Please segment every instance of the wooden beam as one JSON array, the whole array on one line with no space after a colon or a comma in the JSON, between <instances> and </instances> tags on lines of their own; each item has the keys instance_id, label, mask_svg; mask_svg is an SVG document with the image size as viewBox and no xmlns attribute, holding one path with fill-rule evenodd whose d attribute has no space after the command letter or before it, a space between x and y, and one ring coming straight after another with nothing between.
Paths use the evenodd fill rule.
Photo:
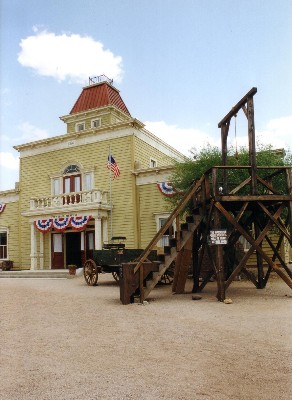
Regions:
<instances>
[{"instance_id":1,"label":"wooden beam","mask_svg":"<svg viewBox=\"0 0 292 400\"><path fill-rule=\"evenodd\" d=\"M280 223L279 223L264 205L260 202L258 202L258 203L267 216L270 218L277 227L285 236L288 240L290 244L291 246L292 244L291 234L290 236L288 232Z\"/></svg>"},{"instance_id":2,"label":"wooden beam","mask_svg":"<svg viewBox=\"0 0 292 400\"><path fill-rule=\"evenodd\" d=\"M244 105L241 107L247 119L247 110L245 105Z\"/></svg>"},{"instance_id":3,"label":"wooden beam","mask_svg":"<svg viewBox=\"0 0 292 400\"><path fill-rule=\"evenodd\" d=\"M257 176L257 180L274 194L276 194L280 195L280 193L275 190L272 186L273 185L271 185L263 179L261 177Z\"/></svg>"},{"instance_id":4,"label":"wooden beam","mask_svg":"<svg viewBox=\"0 0 292 400\"><path fill-rule=\"evenodd\" d=\"M224 272L223 251L223 246L221 245L216 245L215 250L216 248L216 263L215 263L217 282L217 299L222 302L225 300L225 276ZM220 214L218 210L215 210L214 219L214 229L217 230L221 228Z\"/></svg>"},{"instance_id":5,"label":"wooden beam","mask_svg":"<svg viewBox=\"0 0 292 400\"><path fill-rule=\"evenodd\" d=\"M176 260L175 265L174 278L172 287L172 291L177 294L181 294L184 293L185 286L187 278L189 266L191 263L192 254L193 240L193 235L191 235L185 245L178 254Z\"/></svg>"},{"instance_id":6,"label":"wooden beam","mask_svg":"<svg viewBox=\"0 0 292 400\"><path fill-rule=\"evenodd\" d=\"M256 241L250 236L247 232L236 220L233 216L231 216L219 202L215 202L215 207L219 209L223 215L234 227L251 245L251 247L234 270L228 279L226 283L226 288L228 287L235 277L236 275L240 273L241 269L246 263L256 248L258 247L256 244L261 243L272 224L270 220L260 236L258 237Z\"/></svg>"},{"instance_id":7,"label":"wooden beam","mask_svg":"<svg viewBox=\"0 0 292 400\"><path fill-rule=\"evenodd\" d=\"M276 246L276 249L278 252L282 243L283 239L284 236L282 232L279 237L278 242ZM267 283L271 272L272 270L271 266L269 265L265 278L265 282ZM276 253L274 253L272 259L272 261L275 261L276 259Z\"/></svg>"},{"instance_id":8,"label":"wooden beam","mask_svg":"<svg viewBox=\"0 0 292 400\"><path fill-rule=\"evenodd\" d=\"M198 229L194 231L193 237L192 258L192 264L193 270L192 268L193 278L193 287L192 292L194 293L198 291L199 289L200 267L198 254L199 255L200 244L199 235L199 229Z\"/></svg>"},{"instance_id":9,"label":"wooden beam","mask_svg":"<svg viewBox=\"0 0 292 400\"><path fill-rule=\"evenodd\" d=\"M230 124L230 120L221 125L221 138L222 158L222 164L223 166L227 165L227 157L228 153L227 144L227 140ZM227 171L225 170L223 170L223 190L226 191L227 189ZM218 187L215 187L215 191L217 188Z\"/></svg>"},{"instance_id":10,"label":"wooden beam","mask_svg":"<svg viewBox=\"0 0 292 400\"><path fill-rule=\"evenodd\" d=\"M271 220L269 220L267 225L260 235L256 241L248 234L242 226L235 221L235 220L225 209L218 201L213 205L219 210L220 210L227 220L247 239L252 246L249 252L253 248L260 253L265 260L274 270L286 283L292 290L292 280L284 274L284 272L279 268L277 264L270 259L270 258L262 249L258 244L263 240L267 232L270 228ZM280 216L283 209L283 205L281 205L274 215L275 218L278 218ZM233 273L232 273L228 280L229 281Z\"/></svg>"},{"instance_id":11,"label":"wooden beam","mask_svg":"<svg viewBox=\"0 0 292 400\"><path fill-rule=\"evenodd\" d=\"M232 201L236 202L241 201L239 202L246 201L250 201L248 202L257 201L267 201L275 203L275 202L279 202L292 201L292 196L286 195L255 195L237 196L233 195L227 196L229 195L224 195L222 196L216 196L216 200L222 202L232 202Z\"/></svg>"},{"instance_id":12,"label":"wooden beam","mask_svg":"<svg viewBox=\"0 0 292 400\"><path fill-rule=\"evenodd\" d=\"M286 169L286 179L288 190L289 195L290 194L291 199L289 202L288 206L289 222L289 226L291 236L292 234L292 169L290 168L291 169Z\"/></svg>"},{"instance_id":13,"label":"wooden beam","mask_svg":"<svg viewBox=\"0 0 292 400\"><path fill-rule=\"evenodd\" d=\"M263 259L261 254L257 250L256 255L257 262L258 280L258 288L262 289L263 288L265 287L265 283L263 267ZM261 236L261 231L258 222L258 215L256 212L255 217L256 215L254 227L255 235L255 239L256 239ZM260 248L262 248L262 242L259 243Z\"/></svg>"},{"instance_id":14,"label":"wooden beam","mask_svg":"<svg viewBox=\"0 0 292 400\"><path fill-rule=\"evenodd\" d=\"M212 200L210 205L209 212L209 213L205 230L202 234L202 243L200 255L199 260L199 267L201 270L201 265L202 265L205 248L207 244L207 239L208 233L210 229L210 225L212 217L214 206L214 201Z\"/></svg>"},{"instance_id":15,"label":"wooden beam","mask_svg":"<svg viewBox=\"0 0 292 400\"><path fill-rule=\"evenodd\" d=\"M256 151L255 133L254 114L254 109L253 98L252 96L248 96L247 98L248 130L249 153L249 163L251 167L250 176L251 174L251 191L252 195L257 194L257 174Z\"/></svg>"},{"instance_id":16,"label":"wooden beam","mask_svg":"<svg viewBox=\"0 0 292 400\"><path fill-rule=\"evenodd\" d=\"M216 274L216 271L210 270L209 272L208 270L206 277L205 277L200 285L198 290L197 291L197 292L201 292L209 281L212 276L213 276L215 272ZM197 293L195 292L193 291L193 293Z\"/></svg>"},{"instance_id":17,"label":"wooden beam","mask_svg":"<svg viewBox=\"0 0 292 400\"><path fill-rule=\"evenodd\" d=\"M237 114L240 109L247 103L247 99L250 97L254 96L257 92L257 88L255 87L254 87L233 107L232 108L229 112L218 124L218 128L221 128L222 124L223 124L230 120L233 116Z\"/></svg>"},{"instance_id":18,"label":"wooden beam","mask_svg":"<svg viewBox=\"0 0 292 400\"><path fill-rule=\"evenodd\" d=\"M272 242L268 236L266 236L266 239L274 253L273 257L274 259L274 256L277 257L280 262L282 266L290 277L292 280L292 273L285 263L280 254L279 253L279 249L277 249L275 245Z\"/></svg>"},{"instance_id":19,"label":"wooden beam","mask_svg":"<svg viewBox=\"0 0 292 400\"><path fill-rule=\"evenodd\" d=\"M258 281L256 279L255 275L245 267L242 267L241 270L247 277L253 284L254 282L254 284L258 289Z\"/></svg>"},{"instance_id":20,"label":"wooden beam","mask_svg":"<svg viewBox=\"0 0 292 400\"><path fill-rule=\"evenodd\" d=\"M237 192L245 186L251 182L251 177L249 177L242 182L235 188L231 191L228 193L231 195L235 194Z\"/></svg>"}]
</instances>

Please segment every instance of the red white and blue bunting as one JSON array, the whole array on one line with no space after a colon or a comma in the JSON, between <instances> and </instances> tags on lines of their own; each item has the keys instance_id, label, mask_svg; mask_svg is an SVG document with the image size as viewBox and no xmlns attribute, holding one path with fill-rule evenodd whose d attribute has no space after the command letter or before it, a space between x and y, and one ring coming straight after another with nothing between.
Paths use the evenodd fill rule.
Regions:
<instances>
[{"instance_id":1,"label":"red white and blue bunting","mask_svg":"<svg viewBox=\"0 0 292 400\"><path fill-rule=\"evenodd\" d=\"M161 182L156 184L160 192L164 195L169 197L172 196L173 196L178 193L177 192L174 188L170 182Z\"/></svg>"},{"instance_id":2,"label":"red white and blue bunting","mask_svg":"<svg viewBox=\"0 0 292 400\"><path fill-rule=\"evenodd\" d=\"M44 233L48 232L53 227L56 231L60 232L64 231L67 227L71 226L74 230L78 230L78 231L82 230L86 227L88 223L91 218L91 216L76 216L72 217L60 217L44 219L36 220L35 223L36 228L41 232Z\"/></svg>"},{"instance_id":3,"label":"red white and blue bunting","mask_svg":"<svg viewBox=\"0 0 292 400\"><path fill-rule=\"evenodd\" d=\"M53 220L51 219L41 219L43 220L39 220L35 221L35 225L38 230L43 233L44 233L48 232L51 228L53 223Z\"/></svg>"},{"instance_id":4,"label":"red white and blue bunting","mask_svg":"<svg viewBox=\"0 0 292 400\"><path fill-rule=\"evenodd\" d=\"M54 229L60 232L64 231L69 225L71 220L71 217L58 217L53 219L53 225Z\"/></svg>"},{"instance_id":5,"label":"red white and blue bunting","mask_svg":"<svg viewBox=\"0 0 292 400\"><path fill-rule=\"evenodd\" d=\"M91 217L92 216L76 216L71 218L71 227L76 230L82 230L88 223Z\"/></svg>"},{"instance_id":6,"label":"red white and blue bunting","mask_svg":"<svg viewBox=\"0 0 292 400\"><path fill-rule=\"evenodd\" d=\"M4 203L0 203L0 212L1 214L4 210L6 206L6 204Z\"/></svg>"}]
</instances>

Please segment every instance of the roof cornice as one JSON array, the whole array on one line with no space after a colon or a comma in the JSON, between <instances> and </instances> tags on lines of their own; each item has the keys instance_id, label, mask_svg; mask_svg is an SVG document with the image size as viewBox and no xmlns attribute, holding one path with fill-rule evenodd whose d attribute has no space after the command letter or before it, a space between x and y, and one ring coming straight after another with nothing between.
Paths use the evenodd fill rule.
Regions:
<instances>
[{"instance_id":1,"label":"roof cornice","mask_svg":"<svg viewBox=\"0 0 292 400\"><path fill-rule=\"evenodd\" d=\"M168 166L145 168L147 169L137 169L132 171L132 174L136 176L142 175L157 174L168 172L172 172L174 169L174 165L166 165Z\"/></svg>"},{"instance_id":2,"label":"roof cornice","mask_svg":"<svg viewBox=\"0 0 292 400\"><path fill-rule=\"evenodd\" d=\"M99 128L86 130L79 132L68 133L40 140L19 145L13 146L14 149L20 152L21 151L30 149L34 148L38 148L57 143L82 137L83 138L94 135L94 134L103 132L108 131L118 130L126 128L131 127L138 129L143 129L145 125L135 118L131 118L126 121L119 122L114 124L104 125Z\"/></svg>"},{"instance_id":3,"label":"roof cornice","mask_svg":"<svg viewBox=\"0 0 292 400\"><path fill-rule=\"evenodd\" d=\"M66 123L74 122L75 121L86 116L91 113L95 113L96 115L100 115L110 113L110 112L115 113L129 120L134 119L129 116L129 115L125 113L119 108L114 105L109 105L107 106L89 109L85 111L82 111L77 113L69 114L62 116L59 117L59 119Z\"/></svg>"}]
</instances>

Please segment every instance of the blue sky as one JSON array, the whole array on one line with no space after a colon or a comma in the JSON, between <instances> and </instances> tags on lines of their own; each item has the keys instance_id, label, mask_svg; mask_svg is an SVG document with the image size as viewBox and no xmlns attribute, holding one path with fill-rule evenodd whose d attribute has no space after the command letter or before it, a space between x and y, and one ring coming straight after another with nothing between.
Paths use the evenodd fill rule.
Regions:
<instances>
[{"instance_id":1,"label":"blue sky","mask_svg":"<svg viewBox=\"0 0 292 400\"><path fill-rule=\"evenodd\" d=\"M188 156L190 148L198 148L208 142L220 145L220 131L217 127L218 123L237 102L253 87L257 87L258 92L255 96L255 124L258 139L277 147L292 148L292 2L288 0L118 0L48 0L1 0L1 32L0 39L1 63L0 190L12 189L18 178L18 154L12 146L65 133L65 125L58 117L68 114L84 86L88 84L88 77L104 74L114 79L114 84L119 90L132 116L145 123L148 129ZM239 114L237 120L237 145L246 144L247 125L244 116ZM234 128L231 123L229 142L234 142Z\"/></svg>"}]
</instances>

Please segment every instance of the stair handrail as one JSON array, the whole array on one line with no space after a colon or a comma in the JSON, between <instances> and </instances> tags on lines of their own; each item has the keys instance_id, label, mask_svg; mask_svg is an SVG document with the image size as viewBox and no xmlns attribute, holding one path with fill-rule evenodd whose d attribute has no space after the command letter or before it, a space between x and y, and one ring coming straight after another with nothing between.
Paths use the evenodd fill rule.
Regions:
<instances>
[{"instance_id":1,"label":"stair handrail","mask_svg":"<svg viewBox=\"0 0 292 400\"><path fill-rule=\"evenodd\" d=\"M134 274L139 270L142 264L147 258L150 252L157 243L161 238L166 231L172 224L174 220L180 213L185 207L192 197L194 193L198 190L202 183L205 179L205 175L203 175L199 180L194 182L190 187L168 218L164 225L160 229L149 243L137 260L137 264L134 270Z\"/></svg>"}]
</instances>

